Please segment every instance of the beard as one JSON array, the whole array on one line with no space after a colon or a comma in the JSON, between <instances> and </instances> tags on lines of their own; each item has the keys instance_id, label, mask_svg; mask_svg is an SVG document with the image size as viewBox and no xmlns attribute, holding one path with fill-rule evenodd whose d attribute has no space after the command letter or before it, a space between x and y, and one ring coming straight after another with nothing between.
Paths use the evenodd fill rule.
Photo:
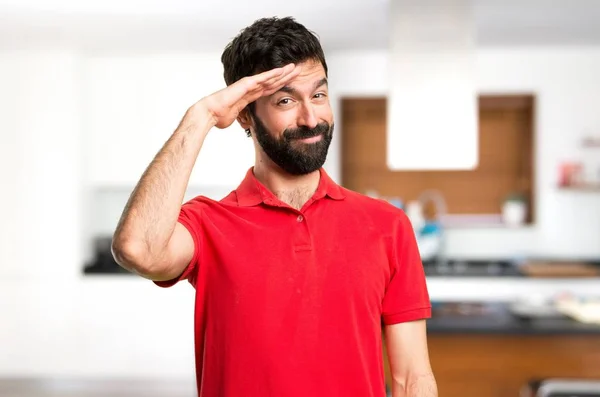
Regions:
<instances>
[{"instance_id":1,"label":"beard","mask_svg":"<svg viewBox=\"0 0 600 397\"><path fill-rule=\"evenodd\" d=\"M273 136L259 118L254 115L255 127L255 134L259 144L270 159L287 173L294 175L304 175L317 170L322 167L326 159L333 133L333 125L326 122L319 123L315 128L301 127L293 129L286 129L279 138ZM316 142L309 143L301 142L300 140L318 136L322 138Z\"/></svg>"}]
</instances>

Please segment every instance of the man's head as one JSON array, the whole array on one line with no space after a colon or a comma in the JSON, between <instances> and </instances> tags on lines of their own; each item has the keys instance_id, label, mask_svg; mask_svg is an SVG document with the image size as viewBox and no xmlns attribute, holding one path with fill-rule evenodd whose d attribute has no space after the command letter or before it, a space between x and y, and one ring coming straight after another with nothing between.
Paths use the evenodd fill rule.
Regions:
<instances>
[{"instance_id":1,"label":"man's head","mask_svg":"<svg viewBox=\"0 0 600 397\"><path fill-rule=\"evenodd\" d=\"M256 74L293 63L300 67L300 74L275 93L258 99L241 112L238 121L247 132L249 136L253 135L259 148L274 163L290 174L299 175L309 173L321 167L325 161L333 131L333 117L329 102L327 82L327 66L322 48L318 39L315 35L293 19L289 18L266 18L258 20L245 29L228 44L224 51L221 59L224 67L225 84L230 85L244 77Z\"/></svg>"}]
</instances>

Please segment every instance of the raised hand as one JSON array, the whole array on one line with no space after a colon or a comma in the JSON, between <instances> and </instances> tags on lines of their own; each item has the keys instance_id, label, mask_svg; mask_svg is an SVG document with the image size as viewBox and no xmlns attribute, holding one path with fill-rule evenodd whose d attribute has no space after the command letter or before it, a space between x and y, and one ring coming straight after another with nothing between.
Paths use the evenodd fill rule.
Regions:
<instances>
[{"instance_id":1,"label":"raised hand","mask_svg":"<svg viewBox=\"0 0 600 397\"><path fill-rule=\"evenodd\" d=\"M236 119L241 111L250 103L263 96L271 95L299 74L300 68L293 64L289 64L281 68L277 68L255 75L246 77L239 80L233 84L202 99L203 107L208 111L214 122L214 125L219 128L225 128L231 125Z\"/></svg>"}]
</instances>

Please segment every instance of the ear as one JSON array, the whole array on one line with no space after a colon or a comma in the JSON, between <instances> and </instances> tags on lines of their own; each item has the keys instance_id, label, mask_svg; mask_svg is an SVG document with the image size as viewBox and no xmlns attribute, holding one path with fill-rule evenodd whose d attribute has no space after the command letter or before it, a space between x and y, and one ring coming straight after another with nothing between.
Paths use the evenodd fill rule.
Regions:
<instances>
[{"instance_id":1,"label":"ear","mask_svg":"<svg viewBox=\"0 0 600 397\"><path fill-rule=\"evenodd\" d=\"M252 125L252 120L250 112L246 106L238 115L237 120L241 127L245 130L249 129Z\"/></svg>"}]
</instances>

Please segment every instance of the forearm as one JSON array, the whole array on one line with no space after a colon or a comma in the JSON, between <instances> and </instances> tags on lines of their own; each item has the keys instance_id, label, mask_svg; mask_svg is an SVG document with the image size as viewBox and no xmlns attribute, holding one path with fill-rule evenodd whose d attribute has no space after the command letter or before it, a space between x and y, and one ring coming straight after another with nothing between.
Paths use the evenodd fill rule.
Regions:
<instances>
[{"instance_id":1,"label":"forearm","mask_svg":"<svg viewBox=\"0 0 600 397\"><path fill-rule=\"evenodd\" d=\"M119 262L126 267L134 267L133 261L142 262L144 266L150 266L149 259L160 260L160 253L164 252L175 227L181 206L193 167L207 133L213 126L213 120L201 109L199 104L195 104L188 110L175 131L157 154L143 174L130 197L119 221L113 239L113 248L121 258Z\"/></svg>"},{"instance_id":2,"label":"forearm","mask_svg":"<svg viewBox=\"0 0 600 397\"><path fill-rule=\"evenodd\" d=\"M405 381L394 381L392 389L392 397L438 397L437 385L433 374L426 374L428 375L412 376L408 376Z\"/></svg>"}]
</instances>

